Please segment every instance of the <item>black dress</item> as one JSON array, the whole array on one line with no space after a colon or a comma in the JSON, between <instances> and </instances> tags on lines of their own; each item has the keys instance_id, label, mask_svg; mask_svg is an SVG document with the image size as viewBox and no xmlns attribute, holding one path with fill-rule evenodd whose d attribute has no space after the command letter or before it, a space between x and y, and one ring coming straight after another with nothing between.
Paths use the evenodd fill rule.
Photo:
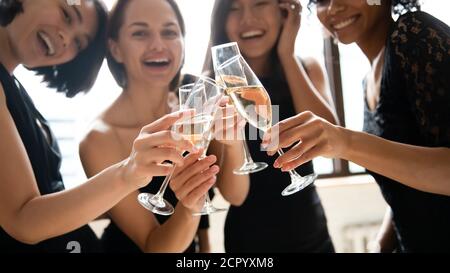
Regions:
<instances>
[{"instance_id":1,"label":"black dress","mask_svg":"<svg viewBox=\"0 0 450 273\"><path fill-rule=\"evenodd\" d=\"M137 245L124 233L120 229L114 222L111 222L105 230L101 239L105 252L137 253L141 251ZM145 187L140 189L140 192L152 193L155 194L159 189L165 177L154 177L151 183ZM175 207L178 202L178 200L170 187L167 187L164 197L167 201ZM209 216L202 216L199 225L198 229L209 229ZM193 253L197 251L198 245L194 239L190 246L186 249L185 253ZM195 80L194 76L184 74L181 85L194 82ZM154 214L161 225L171 216L165 216ZM211 195L212 191L210 191L211 199L213 195Z\"/></svg>"},{"instance_id":2,"label":"black dress","mask_svg":"<svg viewBox=\"0 0 450 273\"><path fill-rule=\"evenodd\" d=\"M250 175L250 188L247 198L241 207L231 206L226 218L225 229L225 251L231 253L254 252L335 252L327 227L327 222L321 202L314 185L309 186L298 193L285 197L281 195L282 190L291 183L289 173L284 173L272 167L276 157L269 157L266 152L261 151L260 146L261 142L259 137L258 140L247 140L252 157L255 162L267 162L270 166L262 171ZM296 114L287 81L268 78L260 79L270 96L272 105L279 105L279 121L288 118ZM295 170L303 176L314 172L312 162L308 162ZM257 129L251 128L247 124L247 139L256 139L252 133Z\"/></svg>"},{"instance_id":3,"label":"black dress","mask_svg":"<svg viewBox=\"0 0 450 273\"><path fill-rule=\"evenodd\" d=\"M103 235L101 239L105 252L126 253L137 253L141 252L138 246L124 233L120 229L114 222L111 222L105 230ZM140 189L140 192L156 193L159 189L165 177L156 177L145 187ZM163 197L175 207L178 201L173 191L168 186ZM202 215L199 226L199 229L205 229L209 228L209 224L208 217ZM186 249L185 253L195 253L197 245L194 239L190 246ZM161 225L171 216L165 216L154 214Z\"/></svg>"},{"instance_id":4,"label":"black dress","mask_svg":"<svg viewBox=\"0 0 450 273\"><path fill-rule=\"evenodd\" d=\"M0 64L0 80L3 87L6 98L7 106L23 143L32 166L39 190L41 195L50 194L64 190L64 184L60 173L61 155L55 138L51 132L47 122L38 111L35 107L31 99L17 79L11 76L2 64ZM100 243L95 234L88 225L86 225L74 231L58 237L52 238L35 245L29 245L21 243L10 236L0 227L0 252L69 252L74 249L67 243L74 241L79 243L81 252L101 252ZM50 144L38 123L39 122L50 137Z\"/></svg>"},{"instance_id":5,"label":"black dress","mask_svg":"<svg viewBox=\"0 0 450 273\"><path fill-rule=\"evenodd\" d=\"M374 112L370 111L366 100L364 131L389 140L414 145L428 147L450 147L450 29L446 24L423 12L403 14L392 26L390 34L386 43L385 56L379 102ZM378 174L372 173L380 187L385 199L392 209L394 225L399 243L399 252L434 252L449 251L450 241L450 197L436 194L426 193L412 188Z\"/></svg>"}]
</instances>

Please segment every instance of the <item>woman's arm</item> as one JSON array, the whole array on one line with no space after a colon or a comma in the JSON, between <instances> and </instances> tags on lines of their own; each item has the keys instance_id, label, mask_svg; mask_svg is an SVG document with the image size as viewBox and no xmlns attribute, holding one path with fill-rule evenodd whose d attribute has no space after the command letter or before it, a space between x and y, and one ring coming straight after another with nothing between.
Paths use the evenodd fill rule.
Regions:
<instances>
[{"instance_id":1,"label":"woman's arm","mask_svg":"<svg viewBox=\"0 0 450 273\"><path fill-rule=\"evenodd\" d=\"M200 154L191 154L185 158L182 167L177 168L171 180L176 186L175 194L179 197L180 202L177 206L174 213L164 224L160 225L155 216L139 204L137 200L139 191L135 190L113 207L109 212L112 221L144 252L183 252L190 244L197 230L200 217L192 217L193 210L200 210L202 203L202 197L213 183L213 177L218 171L218 167L209 168L215 161L215 157L210 157L197 162ZM102 134L95 138L91 137L97 133L95 131L90 133L80 146L80 154L86 174L90 177L110 164L121 159L121 150L111 133ZM98 150L106 151L98 154ZM208 172L215 169L217 172Z\"/></svg>"},{"instance_id":2,"label":"woman's arm","mask_svg":"<svg viewBox=\"0 0 450 273\"><path fill-rule=\"evenodd\" d=\"M378 253L390 253L394 252L397 246L397 239L392 218L392 210L388 207L386 211L384 219L376 238L374 242L375 246L372 246L371 252Z\"/></svg>"},{"instance_id":3,"label":"woman's arm","mask_svg":"<svg viewBox=\"0 0 450 273\"><path fill-rule=\"evenodd\" d=\"M334 124L338 124L338 119L334 110L334 105L329 92L328 83L321 67L317 61L312 59L309 59L304 63L308 65L308 74L306 71L302 63L294 56L285 56L280 58L288 83L290 89L296 111L298 113L306 111L310 111Z\"/></svg>"},{"instance_id":4,"label":"woman's arm","mask_svg":"<svg viewBox=\"0 0 450 273\"><path fill-rule=\"evenodd\" d=\"M316 116L310 112L305 112L281 122L272 129L274 135L266 134L264 138L264 146L269 145L269 154L273 155L278 147L287 148L296 143L292 148L274 162L274 166L286 172L318 156L324 156L330 158L340 158L351 161L365 168L416 189L439 194L450 195L450 148L432 148L409 145L391 141L372 135L343 128L332 124L322 118Z\"/></svg>"},{"instance_id":5,"label":"woman's arm","mask_svg":"<svg viewBox=\"0 0 450 273\"><path fill-rule=\"evenodd\" d=\"M211 253L211 247L209 237L209 233L208 228L200 228L202 229L198 229L197 234L199 246L199 253Z\"/></svg>"},{"instance_id":6,"label":"woman's arm","mask_svg":"<svg viewBox=\"0 0 450 273\"><path fill-rule=\"evenodd\" d=\"M242 141L237 141L231 145L223 144L217 141L212 141L209 150L210 154L214 154L221 160L220 163L221 169L218 175L217 186L225 200L227 200L232 206L239 206L243 204L248 194L250 186L249 175L234 175L233 170L241 167L244 162L244 155Z\"/></svg>"},{"instance_id":7,"label":"woman's arm","mask_svg":"<svg viewBox=\"0 0 450 273\"><path fill-rule=\"evenodd\" d=\"M290 1L286 0L280 0L280 8L286 12L287 16L284 22L279 41L277 50L291 93L296 111L298 113L309 111L313 112L334 124L338 124L338 119L335 113L333 103L329 92L328 83L321 67L317 61L311 58L305 59L305 63L308 71L306 71L302 64L295 55L295 42L301 23L301 17L300 13L302 9L300 2L297 0ZM290 7L294 5L294 10Z\"/></svg>"},{"instance_id":8,"label":"woman's arm","mask_svg":"<svg viewBox=\"0 0 450 273\"><path fill-rule=\"evenodd\" d=\"M192 145L188 142L180 142L164 137L164 133L154 134L155 131L163 130L179 119L180 115L172 115L156 122L145 129L136 141L135 149L128 159L110 167L80 186L70 190L42 196L39 192L34 174L25 149L5 102L3 88L0 87L0 132L1 136L0 147L0 225L10 236L24 243L34 244L50 238L64 234L80 227L86 224L109 209L128 194L143 184L149 182L154 175L163 175L169 173L172 167L164 166L148 165L145 161L151 158L148 154L150 148L156 143L183 147L192 150ZM175 162L181 162L181 159L169 155Z\"/></svg>"},{"instance_id":9,"label":"woman's arm","mask_svg":"<svg viewBox=\"0 0 450 273\"><path fill-rule=\"evenodd\" d=\"M342 158L353 162L406 185L423 191L441 194L450 195L450 148L432 148L415 146L398 143L387 140L367 134L348 130L347 133L350 139L349 148L343 151Z\"/></svg>"},{"instance_id":10,"label":"woman's arm","mask_svg":"<svg viewBox=\"0 0 450 273\"><path fill-rule=\"evenodd\" d=\"M228 106L221 109L221 111L216 117L214 127L214 138L209 147L209 153L217 156L221 169L218 175L217 185L223 197L233 206L239 206L243 204L248 194L250 186L250 180L248 175L234 175L233 170L240 168L244 163L244 157L243 138L240 134L246 123L244 119L238 115L234 107L232 106Z\"/></svg>"}]
</instances>

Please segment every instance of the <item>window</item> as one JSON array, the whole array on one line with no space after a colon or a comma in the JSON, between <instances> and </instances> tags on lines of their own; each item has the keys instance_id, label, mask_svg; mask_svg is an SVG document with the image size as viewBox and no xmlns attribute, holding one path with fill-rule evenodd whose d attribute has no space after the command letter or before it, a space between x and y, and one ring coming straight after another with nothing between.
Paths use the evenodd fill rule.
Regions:
<instances>
[{"instance_id":1,"label":"window","mask_svg":"<svg viewBox=\"0 0 450 273\"><path fill-rule=\"evenodd\" d=\"M318 60L322 65L325 69L324 49L323 44L324 43L323 36L323 30L319 21L316 16L314 12L310 12L307 8L308 0L302 0L301 2L303 7L302 18L301 26L300 31L297 37L296 46L296 52L298 56L305 57L312 57ZM334 170L333 161L325 158L320 157L313 160L314 164L314 168L315 172L321 175L332 174Z\"/></svg>"}]
</instances>

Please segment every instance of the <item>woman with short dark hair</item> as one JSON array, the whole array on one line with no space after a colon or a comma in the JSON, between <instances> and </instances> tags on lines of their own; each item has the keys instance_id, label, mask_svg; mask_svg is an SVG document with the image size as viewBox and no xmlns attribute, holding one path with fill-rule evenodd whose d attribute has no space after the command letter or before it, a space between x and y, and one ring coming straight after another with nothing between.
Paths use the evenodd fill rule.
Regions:
<instances>
[{"instance_id":1,"label":"woman with short dark hair","mask_svg":"<svg viewBox=\"0 0 450 273\"><path fill-rule=\"evenodd\" d=\"M0 252L65 252L74 245L80 245L74 250L83 252L100 251L97 237L86 224L105 212L134 190L145 185L155 176L166 175L172 170L171 166L160 164L167 160L183 164L182 156L176 156L175 149L193 151L192 144L187 141L176 141L170 137L171 132L167 130L174 122L187 113L175 113L144 127L134 143L133 150L126 159L107 168L98 175L72 190L65 190L60 172L61 156L56 140L44 118L35 107L30 97L17 79L12 74L15 68L21 64L30 69L35 69L49 85L71 97L79 92L88 90L92 87L104 56L105 49L104 45L107 19L107 10L100 0L81 0L79 5L70 5L64 0L0 0L0 133ZM161 149L161 145L174 148Z\"/></svg>"}]
</instances>

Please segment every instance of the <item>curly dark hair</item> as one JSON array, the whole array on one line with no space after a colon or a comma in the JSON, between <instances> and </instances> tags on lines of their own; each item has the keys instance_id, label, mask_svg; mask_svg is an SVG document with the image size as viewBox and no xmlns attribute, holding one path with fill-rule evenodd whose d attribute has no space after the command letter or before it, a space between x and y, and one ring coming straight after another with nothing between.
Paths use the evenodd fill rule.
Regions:
<instances>
[{"instance_id":1,"label":"curly dark hair","mask_svg":"<svg viewBox=\"0 0 450 273\"><path fill-rule=\"evenodd\" d=\"M407 12L420 10L420 0L392 0L392 1L391 5L394 13L397 14L402 14Z\"/></svg>"},{"instance_id":2,"label":"curly dark hair","mask_svg":"<svg viewBox=\"0 0 450 273\"><path fill-rule=\"evenodd\" d=\"M416 11L420 10L420 0L387 0L391 2L391 4L392 10L394 14L399 15L412 11ZM317 4L323 2L323 0L309 0L309 2L308 7L311 8L312 6Z\"/></svg>"},{"instance_id":3,"label":"curly dark hair","mask_svg":"<svg viewBox=\"0 0 450 273\"><path fill-rule=\"evenodd\" d=\"M56 88L58 92L63 92L68 97L72 97L81 92L86 92L90 90L96 79L106 53L106 31L108 15L107 9L102 0L90 0L95 4L98 20L98 29L95 36L86 49L79 53L74 59L67 63L53 66L29 69L44 77L43 80L50 88ZM0 26L5 27L11 23L17 15L23 12L21 0L0 0Z\"/></svg>"}]
</instances>

